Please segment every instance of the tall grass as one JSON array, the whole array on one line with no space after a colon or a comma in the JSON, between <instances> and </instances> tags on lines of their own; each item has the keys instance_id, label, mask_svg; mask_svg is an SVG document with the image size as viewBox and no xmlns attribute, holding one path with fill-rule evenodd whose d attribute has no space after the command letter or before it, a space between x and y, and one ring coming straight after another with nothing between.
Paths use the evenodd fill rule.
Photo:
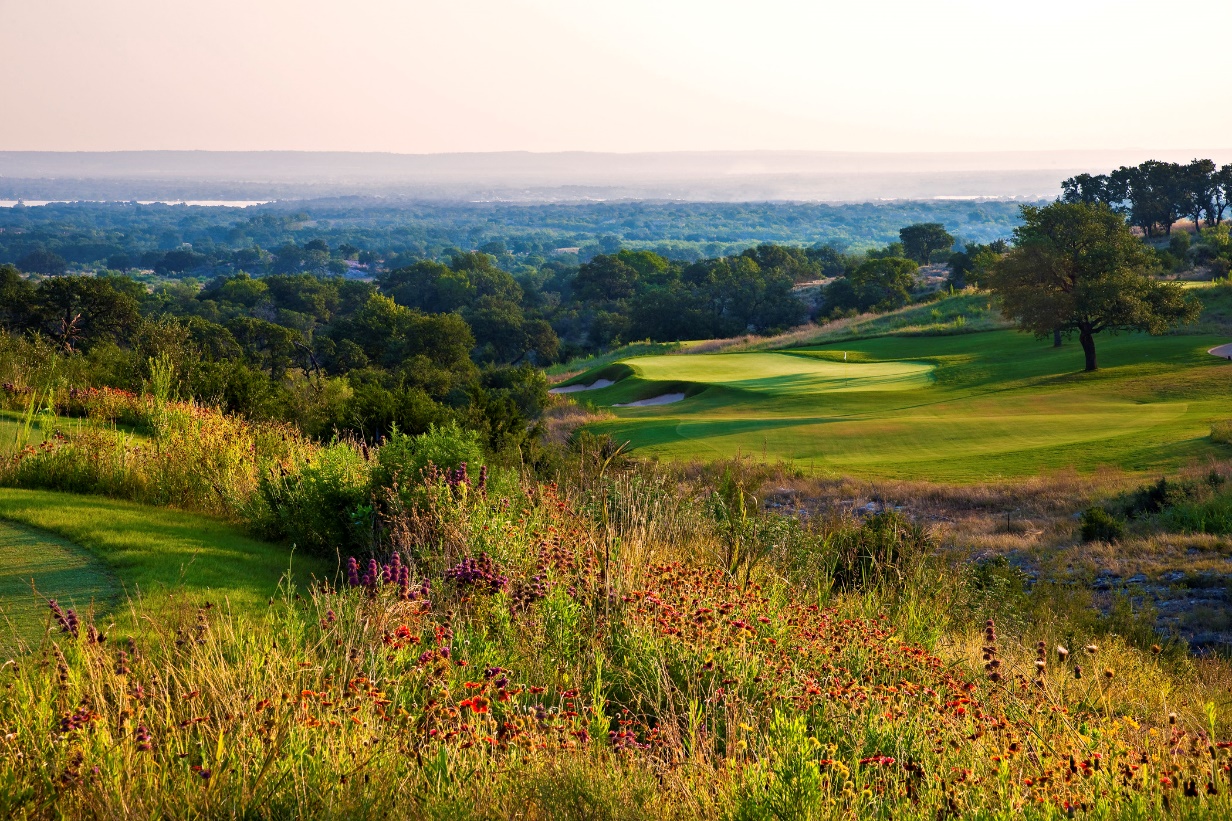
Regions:
<instances>
[{"instance_id":1,"label":"tall grass","mask_svg":"<svg viewBox=\"0 0 1232 821\"><path fill-rule=\"evenodd\" d=\"M935 564L911 573L880 573L914 537L895 521L834 520L816 531L798 523L792 539L753 527L744 535L765 558L747 573L699 544L722 545L729 519L713 511L704 485L642 471L633 476L610 456L570 490L501 473L486 487L425 477L421 505L390 514L412 537L386 565L359 563L350 580L282 591L262 617L245 617L198 598L172 597L133 605L134 636L102 636L86 616L53 609L46 638L32 653L0 666L0 814L9 817L799 818L1001 816L1010 810L1032 817L1220 817L1232 810L1227 709L1217 694L1226 684L1112 638L1064 634L1064 624L1022 622L1022 637L1000 628L1011 601L987 625L964 577ZM835 566L850 558L846 578L792 568ZM750 504L746 519L765 516Z\"/></svg>"},{"instance_id":2,"label":"tall grass","mask_svg":"<svg viewBox=\"0 0 1232 821\"><path fill-rule=\"evenodd\" d=\"M172 505L192 510L235 516L255 491L263 474L296 471L316 449L292 427L274 423L255 423L189 402L171 402L109 390L73 392L67 407L82 411L88 420L66 434L63 430L37 448L27 446L0 462L0 485L98 494L152 504ZM115 424L116 418L133 422L142 433L131 432Z\"/></svg>"}]
</instances>

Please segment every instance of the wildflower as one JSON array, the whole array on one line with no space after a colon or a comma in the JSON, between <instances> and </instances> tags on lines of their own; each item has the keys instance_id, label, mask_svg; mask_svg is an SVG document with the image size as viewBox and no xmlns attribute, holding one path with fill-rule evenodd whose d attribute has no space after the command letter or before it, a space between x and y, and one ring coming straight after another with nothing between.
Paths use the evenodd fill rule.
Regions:
<instances>
[{"instance_id":1,"label":"wildflower","mask_svg":"<svg viewBox=\"0 0 1232 821\"><path fill-rule=\"evenodd\" d=\"M477 558L466 557L457 565L446 570L444 575L462 589L473 588L480 593L494 594L503 591L510 581L502 572L500 567L484 552Z\"/></svg>"},{"instance_id":2,"label":"wildflower","mask_svg":"<svg viewBox=\"0 0 1232 821\"><path fill-rule=\"evenodd\" d=\"M1099 649L1097 645L1092 643L1085 646L1084 649L1087 654L1093 656L1097 654Z\"/></svg>"},{"instance_id":3,"label":"wildflower","mask_svg":"<svg viewBox=\"0 0 1232 821\"><path fill-rule=\"evenodd\" d=\"M1056 653L1058 657L1059 661L1063 663L1067 661L1069 653L1068 649L1061 645L1058 645L1056 649Z\"/></svg>"},{"instance_id":4,"label":"wildflower","mask_svg":"<svg viewBox=\"0 0 1232 821\"><path fill-rule=\"evenodd\" d=\"M1115 674L1114 670L1110 668L1105 668L1104 673L1104 677L1110 680L1114 678Z\"/></svg>"}]
</instances>

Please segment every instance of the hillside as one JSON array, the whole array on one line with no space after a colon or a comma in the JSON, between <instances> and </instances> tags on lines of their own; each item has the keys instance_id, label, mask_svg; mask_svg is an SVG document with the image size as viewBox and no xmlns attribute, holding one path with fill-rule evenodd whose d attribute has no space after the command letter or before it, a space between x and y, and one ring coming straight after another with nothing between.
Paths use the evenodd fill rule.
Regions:
<instances>
[{"instance_id":1,"label":"hillside","mask_svg":"<svg viewBox=\"0 0 1232 821\"><path fill-rule=\"evenodd\" d=\"M1106 466L1132 471L1162 470L1217 451L1207 441L1211 421L1226 415L1227 397L1232 391L1232 367L1205 352L1227 338L1214 335L1124 335L1100 341L1104 367L1096 374L1075 373L1081 362L1074 343L1059 348L1013 331L918 335L908 318L898 330L890 322L870 323L864 331L886 335L827 342L779 350L642 356L578 376L568 384L591 385L600 375L623 376L609 388L572 394L575 399L611 409L616 418L593 427L640 452L677 459L724 458L738 453L788 461L809 472L963 481L1027 475L1073 466L1085 472ZM649 407L618 407L622 404L674 393L685 394L681 401ZM708 350L705 342L686 350ZM945 312L944 301L931 311Z\"/></svg>"}]
</instances>

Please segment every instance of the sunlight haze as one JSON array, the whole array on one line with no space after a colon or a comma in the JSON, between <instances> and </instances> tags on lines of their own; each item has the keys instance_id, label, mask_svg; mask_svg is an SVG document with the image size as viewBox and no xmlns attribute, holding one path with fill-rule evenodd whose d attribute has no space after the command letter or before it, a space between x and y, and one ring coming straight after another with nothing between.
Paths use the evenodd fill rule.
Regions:
<instances>
[{"instance_id":1,"label":"sunlight haze","mask_svg":"<svg viewBox=\"0 0 1232 821\"><path fill-rule=\"evenodd\" d=\"M0 91L0 104L9 112L0 150L267 149L420 152L749 150L976 151L1120 148L1214 148L1226 143L1232 112L1222 100L1226 72L1217 59L1232 21L1232 4L1180 7L1124 0L1042 0L1030 4L984 0L887 0L878 3L699 0L628 0L616 4L566 0L460 0L444 3L385 0L216 0L212 2L41 0L37 3L0 0L0 44L13 74Z\"/></svg>"}]
</instances>

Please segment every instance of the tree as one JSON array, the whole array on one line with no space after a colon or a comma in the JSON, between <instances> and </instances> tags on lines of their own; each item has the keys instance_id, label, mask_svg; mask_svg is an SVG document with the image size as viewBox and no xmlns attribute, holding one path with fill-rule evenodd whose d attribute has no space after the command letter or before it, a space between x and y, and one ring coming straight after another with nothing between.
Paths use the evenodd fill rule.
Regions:
<instances>
[{"instance_id":1,"label":"tree","mask_svg":"<svg viewBox=\"0 0 1232 821\"><path fill-rule=\"evenodd\" d=\"M954 237L947 232L941 223L918 223L901 228L899 233L906 257L921 265L927 265L933 252L949 250L954 244Z\"/></svg>"},{"instance_id":2,"label":"tree","mask_svg":"<svg viewBox=\"0 0 1232 821\"><path fill-rule=\"evenodd\" d=\"M67 263L59 254L43 249L37 249L26 254L17 261L16 265L22 272L49 275L61 275L67 270Z\"/></svg>"},{"instance_id":3,"label":"tree","mask_svg":"<svg viewBox=\"0 0 1232 821\"><path fill-rule=\"evenodd\" d=\"M1211 159L1195 159L1182 169L1181 190L1184 212L1193 219L1195 233L1201 229L1200 221L1203 214L1210 214L1214 209L1215 190L1218 186L1215 179L1216 165Z\"/></svg>"},{"instance_id":4,"label":"tree","mask_svg":"<svg viewBox=\"0 0 1232 821\"><path fill-rule=\"evenodd\" d=\"M1 264L0 269L0 329L11 332L22 329L30 322L31 306L34 296L34 288L28 281L21 277L17 268L10 264Z\"/></svg>"},{"instance_id":5,"label":"tree","mask_svg":"<svg viewBox=\"0 0 1232 821\"><path fill-rule=\"evenodd\" d=\"M910 291L915 285L916 264L910 259L889 257L868 260L857 267L848 277L859 298L859 309L866 310L888 311L901 307L910 302Z\"/></svg>"},{"instance_id":6,"label":"tree","mask_svg":"<svg viewBox=\"0 0 1232 821\"><path fill-rule=\"evenodd\" d=\"M949 261L950 269L949 283L952 287L961 289L971 285L979 287L986 281L988 273L1002 255L1008 251L1008 244L1003 240L998 239L989 244L968 243L963 251L952 254Z\"/></svg>"},{"instance_id":7,"label":"tree","mask_svg":"<svg viewBox=\"0 0 1232 821\"><path fill-rule=\"evenodd\" d=\"M1208 226L1213 227L1219 225L1223 218L1223 214L1232 199L1232 163L1221 167L1213 176L1211 211L1208 212L1207 219Z\"/></svg>"},{"instance_id":8,"label":"tree","mask_svg":"<svg viewBox=\"0 0 1232 821\"><path fill-rule=\"evenodd\" d=\"M1178 324L1194 321L1200 312L1200 303L1185 294L1179 283L1159 282L1150 276L1153 257L1146 246L1130 231L1123 218L1104 205L1058 202L1044 207L1022 206L1023 225L1015 230L1013 248L994 268L989 282L1000 299L1002 314L1042 340L1058 331L1067 336L1078 332L1088 372L1097 368L1094 336L1100 332L1139 331L1159 334Z\"/></svg>"},{"instance_id":9,"label":"tree","mask_svg":"<svg viewBox=\"0 0 1232 821\"><path fill-rule=\"evenodd\" d=\"M140 319L138 303L132 296L119 291L104 279L78 276L62 276L46 279L38 286L35 296L35 306L43 320L44 329L67 350L72 352L100 341L120 342L128 339L137 326Z\"/></svg>"},{"instance_id":10,"label":"tree","mask_svg":"<svg viewBox=\"0 0 1232 821\"><path fill-rule=\"evenodd\" d=\"M575 297L582 300L598 302L628 298L633 295L638 279L637 271L617 257L601 255L584 264L578 271L573 285Z\"/></svg>"},{"instance_id":11,"label":"tree","mask_svg":"<svg viewBox=\"0 0 1232 821\"><path fill-rule=\"evenodd\" d=\"M1109 178L1105 175L1094 175L1083 173L1063 181L1062 186L1062 200L1068 203L1105 204L1111 204L1109 197Z\"/></svg>"}]
</instances>

